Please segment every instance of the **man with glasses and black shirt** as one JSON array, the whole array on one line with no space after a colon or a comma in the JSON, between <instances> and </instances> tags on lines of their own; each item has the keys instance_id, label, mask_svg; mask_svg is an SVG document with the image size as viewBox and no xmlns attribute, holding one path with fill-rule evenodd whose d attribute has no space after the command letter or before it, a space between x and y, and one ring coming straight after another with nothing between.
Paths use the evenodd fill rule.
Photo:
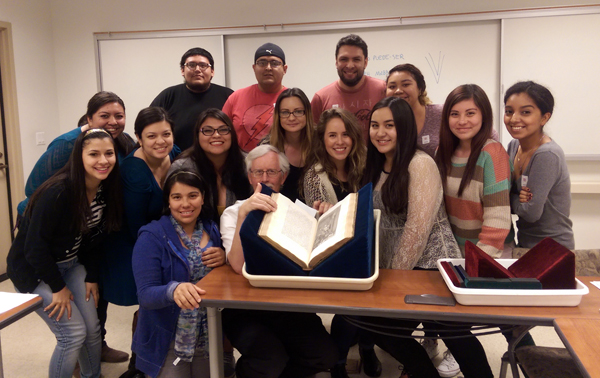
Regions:
<instances>
[{"instance_id":1,"label":"man with glasses and black shirt","mask_svg":"<svg viewBox=\"0 0 600 378\"><path fill-rule=\"evenodd\" d=\"M166 88L152 101L151 106L160 106L167 110L174 124L174 130L175 144L180 147L182 151L192 146L193 140L193 132L196 121L200 113L206 109L211 108L222 109L228 98L234 91L229 88L211 83L214 73L214 61L212 56L207 50L198 47L188 50L182 57L180 63L181 73L185 83Z\"/></svg>"},{"instance_id":2,"label":"man with glasses and black shirt","mask_svg":"<svg viewBox=\"0 0 600 378\"><path fill-rule=\"evenodd\" d=\"M316 92L311 102L311 106L315 122L318 122L321 113L325 110L339 107L347 110L354 114L363 126L363 136L368 140L369 121L372 107L380 100L385 97L386 84L383 80L363 75L368 63L368 48L366 43L359 35L351 34L340 39L337 44L335 53L336 61L335 65L338 72L339 79Z\"/></svg>"},{"instance_id":3,"label":"man with glasses and black shirt","mask_svg":"<svg viewBox=\"0 0 600 378\"><path fill-rule=\"evenodd\" d=\"M248 87L237 90L229 97L222 110L230 117L237 132L238 144L243 151L248 152L254 148L262 138L268 134L271 128L274 105L280 93L286 89L282 84L282 80L287 70L284 52L280 47L272 43L265 43L256 50L253 67L257 83Z\"/></svg>"}]
</instances>

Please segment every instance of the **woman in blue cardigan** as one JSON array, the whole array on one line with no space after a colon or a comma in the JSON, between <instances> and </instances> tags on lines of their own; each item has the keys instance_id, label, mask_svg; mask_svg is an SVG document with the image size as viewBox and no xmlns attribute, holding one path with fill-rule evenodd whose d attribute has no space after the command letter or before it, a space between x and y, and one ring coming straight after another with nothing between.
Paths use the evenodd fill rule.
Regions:
<instances>
[{"instance_id":1,"label":"woman in blue cardigan","mask_svg":"<svg viewBox=\"0 0 600 378\"><path fill-rule=\"evenodd\" d=\"M151 377L176 377L209 376L208 353L208 339L206 309L198 307L204 291L195 284L213 268L225 264L225 255L216 223L203 216L210 213L210 201L203 201L206 197L210 198L207 183L196 173L180 168L167 177L163 190L165 216L141 228L133 253L133 268L140 306L137 328L134 335L132 349L137 355L136 367Z\"/></svg>"}]
</instances>

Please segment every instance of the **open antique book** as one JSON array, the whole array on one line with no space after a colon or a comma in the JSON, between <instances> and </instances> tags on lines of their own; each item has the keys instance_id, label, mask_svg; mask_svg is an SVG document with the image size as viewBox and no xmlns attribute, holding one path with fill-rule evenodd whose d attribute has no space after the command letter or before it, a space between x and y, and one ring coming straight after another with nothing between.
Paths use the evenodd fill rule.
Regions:
<instances>
[{"instance_id":1,"label":"open antique book","mask_svg":"<svg viewBox=\"0 0 600 378\"><path fill-rule=\"evenodd\" d=\"M258 231L259 236L305 270L310 270L354 237L358 197L357 193L348 194L346 198L339 202L317 220L280 193L272 193L272 198L277 202L277 211L265 214Z\"/></svg>"}]
</instances>

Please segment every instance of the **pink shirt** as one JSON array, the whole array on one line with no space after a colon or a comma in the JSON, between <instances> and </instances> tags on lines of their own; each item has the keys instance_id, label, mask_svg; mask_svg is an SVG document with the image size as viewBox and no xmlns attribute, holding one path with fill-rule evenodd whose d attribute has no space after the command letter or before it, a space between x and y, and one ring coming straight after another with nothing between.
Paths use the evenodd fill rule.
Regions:
<instances>
[{"instance_id":1,"label":"pink shirt","mask_svg":"<svg viewBox=\"0 0 600 378\"><path fill-rule=\"evenodd\" d=\"M275 103L279 95L286 88L284 87L276 93L267 93L260 91L257 84L234 91L223 106L223 112L227 114L231 119L236 130L239 146L243 151L248 152L254 148L262 138L269 134L272 123L272 119Z\"/></svg>"},{"instance_id":2,"label":"pink shirt","mask_svg":"<svg viewBox=\"0 0 600 378\"><path fill-rule=\"evenodd\" d=\"M342 89L339 85L337 81L317 91L311 102L311 106L315 122L318 122L320 116L323 111L328 109L337 107L345 109L353 113L363 126L365 140L368 140L368 133L371 110L378 101L385 97L385 92L386 86L385 81L368 76L364 76L365 80L361 88L354 92L349 92Z\"/></svg>"}]
</instances>

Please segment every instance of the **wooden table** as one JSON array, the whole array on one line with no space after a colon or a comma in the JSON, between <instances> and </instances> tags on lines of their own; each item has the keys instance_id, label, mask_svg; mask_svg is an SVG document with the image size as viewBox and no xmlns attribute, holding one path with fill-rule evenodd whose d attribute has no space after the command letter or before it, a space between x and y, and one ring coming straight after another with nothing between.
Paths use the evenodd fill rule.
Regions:
<instances>
[{"instance_id":1,"label":"wooden table","mask_svg":"<svg viewBox=\"0 0 600 378\"><path fill-rule=\"evenodd\" d=\"M597 359L600 349L600 332L588 332L587 326L600 330L600 291L588 282L600 277L579 277L590 289L590 294L584 296L580 305L576 307L520 307L464 306L458 304L453 307L444 306L404 304L404 296L408 294L434 294L448 297L452 296L438 271L380 270L380 276L369 291L346 291L256 288L251 286L246 278L236 274L228 265L213 270L197 284L206 291L200 304L207 307L209 327L209 344L211 360L211 376L222 377L222 349L221 320L218 308L256 309L275 311L287 311L387 317L426 320L455 321L470 323L546 326L554 326L560 334L561 329L563 341L581 367L586 369L585 375L600 376L600 365ZM596 348L588 357L585 349L591 344Z\"/></svg>"},{"instance_id":2,"label":"wooden table","mask_svg":"<svg viewBox=\"0 0 600 378\"><path fill-rule=\"evenodd\" d=\"M42 306L42 298L38 296L10 310L0 314L0 330L13 323L25 316L34 311ZM3 372L2 357L1 344L0 346L0 378L4 378Z\"/></svg>"}]
</instances>

